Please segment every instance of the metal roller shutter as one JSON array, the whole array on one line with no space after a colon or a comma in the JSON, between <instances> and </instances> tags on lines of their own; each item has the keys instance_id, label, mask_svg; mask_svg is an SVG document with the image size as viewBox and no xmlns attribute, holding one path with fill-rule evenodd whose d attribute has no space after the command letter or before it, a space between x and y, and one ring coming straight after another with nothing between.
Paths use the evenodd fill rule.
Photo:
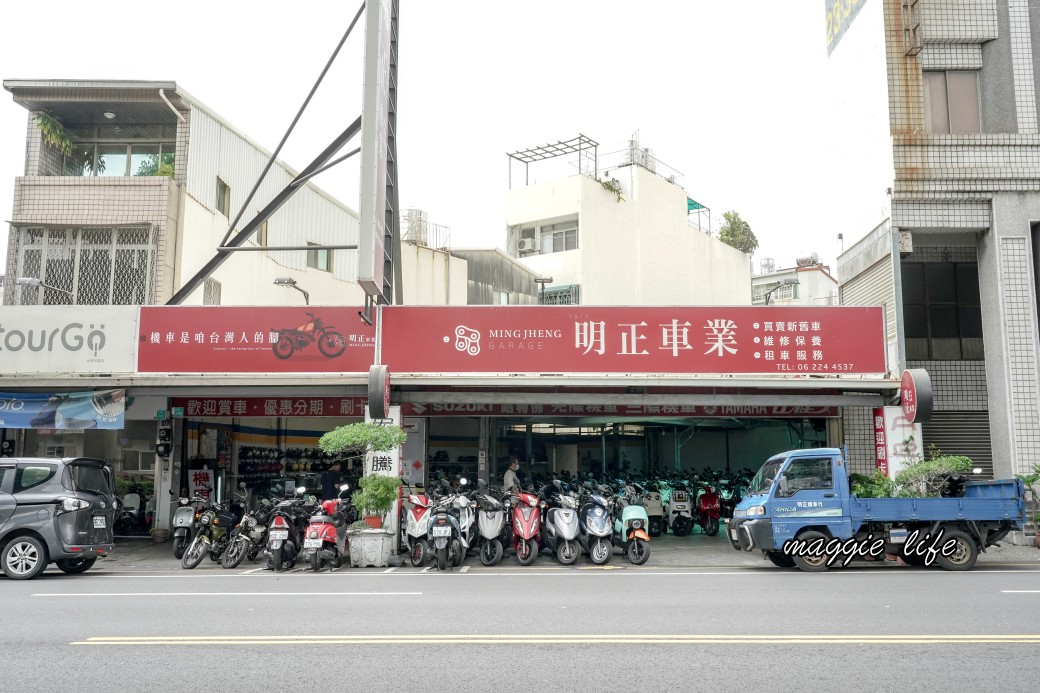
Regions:
<instances>
[{"instance_id":1,"label":"metal roller shutter","mask_svg":"<svg viewBox=\"0 0 1040 693\"><path fill-rule=\"evenodd\" d=\"M971 458L974 464L983 470L981 476L988 479L993 477L993 465L988 412L984 411L944 411L932 413L932 419L922 425L924 447L926 451L933 443L945 455L963 455Z\"/></svg>"}]
</instances>

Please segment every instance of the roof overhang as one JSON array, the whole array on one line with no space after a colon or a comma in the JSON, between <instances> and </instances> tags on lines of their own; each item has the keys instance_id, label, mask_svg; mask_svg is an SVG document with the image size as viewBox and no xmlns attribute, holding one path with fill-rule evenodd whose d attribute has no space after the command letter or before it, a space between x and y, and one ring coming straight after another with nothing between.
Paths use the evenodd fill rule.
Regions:
<instances>
[{"instance_id":1,"label":"roof overhang","mask_svg":"<svg viewBox=\"0 0 1040 693\"><path fill-rule=\"evenodd\" d=\"M117 125L121 123L173 125L179 121L173 110L189 111L189 104L177 90L176 82L169 81L49 80L16 80L3 81L4 88L11 93L15 102L31 112L47 110L67 125ZM115 118L106 118L105 113L115 114ZM163 96L170 101L169 105L164 101Z\"/></svg>"}]
</instances>

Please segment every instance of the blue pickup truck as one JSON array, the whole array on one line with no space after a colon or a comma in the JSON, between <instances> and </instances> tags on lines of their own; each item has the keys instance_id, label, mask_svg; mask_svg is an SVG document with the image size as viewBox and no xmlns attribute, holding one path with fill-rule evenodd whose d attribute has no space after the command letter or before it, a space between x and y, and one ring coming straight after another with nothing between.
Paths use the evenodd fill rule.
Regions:
<instances>
[{"instance_id":1,"label":"blue pickup truck","mask_svg":"<svg viewBox=\"0 0 1040 693\"><path fill-rule=\"evenodd\" d=\"M858 498L852 494L848 470L839 448L790 450L768 459L750 483L748 492L737 506L727 529L731 546L740 551L761 550L774 565L817 572L855 560L897 560L908 565L937 565L948 570L969 570L975 565L979 552L1001 540L1025 521L1024 485L1020 480L974 481L961 484L954 497L914 498Z\"/></svg>"}]
</instances>

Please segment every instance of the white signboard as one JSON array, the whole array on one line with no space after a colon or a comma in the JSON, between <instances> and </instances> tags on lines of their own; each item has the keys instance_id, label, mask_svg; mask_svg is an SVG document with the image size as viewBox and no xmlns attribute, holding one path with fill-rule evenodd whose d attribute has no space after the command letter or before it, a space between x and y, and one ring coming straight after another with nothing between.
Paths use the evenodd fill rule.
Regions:
<instances>
[{"instance_id":1,"label":"white signboard","mask_svg":"<svg viewBox=\"0 0 1040 693\"><path fill-rule=\"evenodd\" d=\"M365 474L378 474L388 476L401 476L401 459L402 451L399 447L393 450L381 452L370 452L366 454L365 469ZM401 425L400 405L392 405L389 409L390 416L388 425L397 426ZM366 406L366 421L373 421L368 416L368 410Z\"/></svg>"},{"instance_id":2,"label":"white signboard","mask_svg":"<svg viewBox=\"0 0 1040 693\"><path fill-rule=\"evenodd\" d=\"M412 486L424 485L427 458L426 447L426 419L409 417L404 419L403 428L408 434L408 438L402 448L402 477L404 482Z\"/></svg>"},{"instance_id":3,"label":"white signboard","mask_svg":"<svg viewBox=\"0 0 1040 693\"><path fill-rule=\"evenodd\" d=\"M889 478L894 479L897 474L908 466L909 461L922 459L924 453L922 441L922 427L920 423L912 424L908 422L900 406L885 406L884 411L885 436L887 444L888 465L887 466Z\"/></svg>"},{"instance_id":4,"label":"white signboard","mask_svg":"<svg viewBox=\"0 0 1040 693\"><path fill-rule=\"evenodd\" d=\"M1 306L0 311L0 371L6 375L39 374L133 373L135 366L135 345L137 334L138 306Z\"/></svg>"}]
</instances>

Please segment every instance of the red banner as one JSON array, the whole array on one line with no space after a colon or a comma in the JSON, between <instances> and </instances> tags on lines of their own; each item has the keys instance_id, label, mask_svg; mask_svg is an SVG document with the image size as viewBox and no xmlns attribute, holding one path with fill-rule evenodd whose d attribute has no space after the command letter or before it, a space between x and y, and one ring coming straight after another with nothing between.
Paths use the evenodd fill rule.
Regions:
<instances>
[{"instance_id":1,"label":"red banner","mask_svg":"<svg viewBox=\"0 0 1040 693\"><path fill-rule=\"evenodd\" d=\"M368 398L360 397L216 397L214 398L171 398L171 408L182 408L184 418L257 417L363 417Z\"/></svg>"},{"instance_id":2,"label":"red banner","mask_svg":"<svg viewBox=\"0 0 1040 693\"><path fill-rule=\"evenodd\" d=\"M396 306L382 310L382 361L395 373L584 373L785 374L824 375L881 374L886 372L883 310L875 307L596 307L572 306L418 307Z\"/></svg>"},{"instance_id":3,"label":"red banner","mask_svg":"<svg viewBox=\"0 0 1040 693\"><path fill-rule=\"evenodd\" d=\"M872 409L873 420L874 440L876 469L880 470L884 475L888 476L887 436L885 423L884 408L878 407Z\"/></svg>"},{"instance_id":4,"label":"red banner","mask_svg":"<svg viewBox=\"0 0 1040 693\"><path fill-rule=\"evenodd\" d=\"M417 417L442 416L535 416L558 417L587 417L600 416L655 417L678 416L685 418L741 417L786 418L833 418L839 415L838 407L778 406L754 406L638 405L559 404L539 404L403 403L401 407L402 416Z\"/></svg>"},{"instance_id":5,"label":"red banner","mask_svg":"<svg viewBox=\"0 0 1040 693\"><path fill-rule=\"evenodd\" d=\"M357 308L341 307L210 307L144 306L140 312L137 372L166 373L195 373L338 372L367 373L374 360L375 330L360 320Z\"/></svg>"},{"instance_id":6,"label":"red banner","mask_svg":"<svg viewBox=\"0 0 1040 693\"><path fill-rule=\"evenodd\" d=\"M635 417L658 416L677 416L693 418L731 417L794 418L833 418L839 415L838 407L780 406L616 405L596 404L511 404L446 403L405 403L400 406L403 417L453 416L533 416L566 417L617 416ZM183 409L183 416L187 418L255 417L338 417L364 417L367 398L359 396L343 397L227 397L171 398L170 407Z\"/></svg>"}]
</instances>

